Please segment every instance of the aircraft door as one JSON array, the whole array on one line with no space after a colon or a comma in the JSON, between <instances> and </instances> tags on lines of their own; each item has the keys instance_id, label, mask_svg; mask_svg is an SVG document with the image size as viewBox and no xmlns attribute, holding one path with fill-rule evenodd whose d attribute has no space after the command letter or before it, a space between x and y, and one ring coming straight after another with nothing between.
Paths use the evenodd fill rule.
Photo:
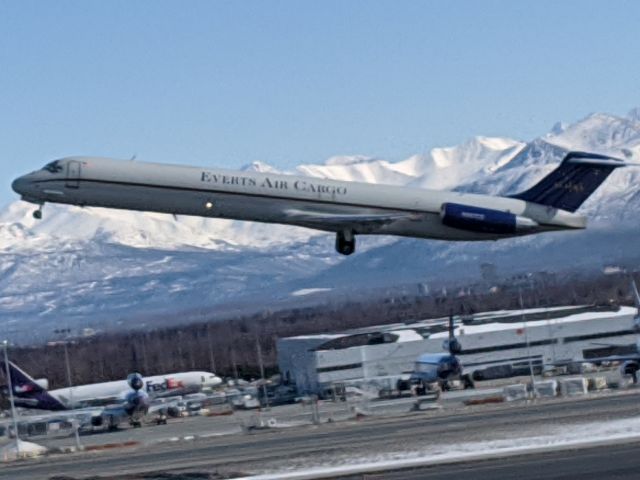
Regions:
<instances>
[{"instance_id":1,"label":"aircraft door","mask_svg":"<svg viewBox=\"0 0 640 480\"><path fill-rule=\"evenodd\" d=\"M79 184L81 173L81 165L79 161L69 161L67 164L66 187L69 188L79 188Z\"/></svg>"}]
</instances>

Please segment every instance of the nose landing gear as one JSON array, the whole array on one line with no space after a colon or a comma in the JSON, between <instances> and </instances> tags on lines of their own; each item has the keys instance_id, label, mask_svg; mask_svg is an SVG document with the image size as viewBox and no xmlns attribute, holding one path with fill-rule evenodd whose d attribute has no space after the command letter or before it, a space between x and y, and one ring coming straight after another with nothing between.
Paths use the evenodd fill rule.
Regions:
<instances>
[{"instance_id":1,"label":"nose landing gear","mask_svg":"<svg viewBox=\"0 0 640 480\"><path fill-rule=\"evenodd\" d=\"M350 255L355 252L355 237L352 231L341 231L336 233L336 242L335 247L337 252L343 255Z\"/></svg>"}]
</instances>

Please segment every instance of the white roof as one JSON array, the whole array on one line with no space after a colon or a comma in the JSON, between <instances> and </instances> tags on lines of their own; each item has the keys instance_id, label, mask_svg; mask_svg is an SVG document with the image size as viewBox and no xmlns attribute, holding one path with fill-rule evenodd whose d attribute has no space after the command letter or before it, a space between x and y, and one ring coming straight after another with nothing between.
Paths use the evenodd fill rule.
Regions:
<instances>
[{"instance_id":1,"label":"white roof","mask_svg":"<svg viewBox=\"0 0 640 480\"><path fill-rule=\"evenodd\" d=\"M552 324L554 325L573 322L578 322L587 320L602 319L623 316L634 315L638 312L636 308L623 306L617 311L607 311L585 312L558 318L536 320L525 322L515 322L505 323L499 322L487 323L479 325L458 325L455 329L455 334L459 335L461 329L464 335L465 335L507 330L513 330L525 327L534 327ZM448 332L438 332L429 336L429 338L444 338L448 337ZM526 310L519 313L527 312Z\"/></svg>"},{"instance_id":2,"label":"white roof","mask_svg":"<svg viewBox=\"0 0 640 480\"><path fill-rule=\"evenodd\" d=\"M456 325L455 331L458 336L461 329L464 335L496 331L515 330L528 326L533 327L542 325L557 324L597 319L603 319L631 315L636 315L637 311L634 307L621 306L618 310L610 309L598 311L593 306L588 305L566 306L544 308L535 308L519 310L499 310L487 312L481 312L468 316L476 321L483 321L479 324ZM437 325L441 327L447 323L448 317L421 320L410 323L398 323L353 329L341 332L313 335L304 335L291 337L287 339L312 340L328 340L366 334L378 334L391 333L398 336L396 342L406 342L423 340L425 338L445 338L449 335L446 330L429 334L428 328ZM551 319L543 318L526 322L518 321L518 316L543 314L549 311ZM571 311L583 310L579 313L571 314ZM583 311L593 307L594 311ZM491 322L492 317L497 321ZM567 312L562 316L563 311Z\"/></svg>"},{"instance_id":3,"label":"white roof","mask_svg":"<svg viewBox=\"0 0 640 480\"><path fill-rule=\"evenodd\" d=\"M402 330L393 330L393 334L398 336L396 342L406 342L422 340L424 339L423 336L418 333L412 329L404 329Z\"/></svg>"}]
</instances>

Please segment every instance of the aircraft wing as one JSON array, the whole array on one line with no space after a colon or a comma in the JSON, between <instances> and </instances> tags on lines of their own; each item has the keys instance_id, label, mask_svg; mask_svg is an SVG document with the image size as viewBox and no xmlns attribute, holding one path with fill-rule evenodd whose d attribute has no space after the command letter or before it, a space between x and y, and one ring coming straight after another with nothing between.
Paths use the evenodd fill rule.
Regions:
<instances>
[{"instance_id":1,"label":"aircraft wing","mask_svg":"<svg viewBox=\"0 0 640 480\"><path fill-rule=\"evenodd\" d=\"M152 405L149 409L148 414L151 415L158 413L167 412L165 411L173 405L170 404L159 404L155 405Z\"/></svg>"},{"instance_id":2,"label":"aircraft wing","mask_svg":"<svg viewBox=\"0 0 640 480\"><path fill-rule=\"evenodd\" d=\"M112 396L97 397L87 400L76 402L74 404L80 408L96 408L108 406L112 405L119 402L121 400L120 396L116 396L112 395ZM65 396L60 395L60 397L64 402L69 402L69 398Z\"/></svg>"},{"instance_id":3,"label":"aircraft wing","mask_svg":"<svg viewBox=\"0 0 640 480\"><path fill-rule=\"evenodd\" d=\"M108 426L111 428L116 427L121 423L129 420L130 416L125 410L124 405L118 404L110 405L104 407L99 416L100 416L102 420L100 423Z\"/></svg>"},{"instance_id":4,"label":"aircraft wing","mask_svg":"<svg viewBox=\"0 0 640 480\"><path fill-rule=\"evenodd\" d=\"M26 415L21 416L20 419L27 422L40 421L65 421L78 420L80 428L81 427L91 424L92 418L102 415L103 409L101 408L85 408L83 409L77 409L51 412L42 414Z\"/></svg>"},{"instance_id":5,"label":"aircraft wing","mask_svg":"<svg viewBox=\"0 0 640 480\"><path fill-rule=\"evenodd\" d=\"M197 393L200 391L200 387L193 385L191 386L187 386L169 389L164 391L154 392L150 392L149 394L152 399L159 399Z\"/></svg>"},{"instance_id":6,"label":"aircraft wing","mask_svg":"<svg viewBox=\"0 0 640 480\"><path fill-rule=\"evenodd\" d=\"M419 214L402 212L376 213L347 213L327 212L312 210L288 209L284 211L288 219L302 222L314 227L325 229L328 227L341 228L350 227L354 228L360 232L371 230L401 220L418 220L423 216Z\"/></svg>"},{"instance_id":7,"label":"aircraft wing","mask_svg":"<svg viewBox=\"0 0 640 480\"><path fill-rule=\"evenodd\" d=\"M115 404L104 407L100 412L98 416L102 417L102 424L112 428L117 426L122 423L128 423L132 425L144 422L158 421L163 418L166 419L168 409L177 404L177 400L172 402L158 403L154 403L145 407L134 410L127 409L125 404Z\"/></svg>"}]
</instances>

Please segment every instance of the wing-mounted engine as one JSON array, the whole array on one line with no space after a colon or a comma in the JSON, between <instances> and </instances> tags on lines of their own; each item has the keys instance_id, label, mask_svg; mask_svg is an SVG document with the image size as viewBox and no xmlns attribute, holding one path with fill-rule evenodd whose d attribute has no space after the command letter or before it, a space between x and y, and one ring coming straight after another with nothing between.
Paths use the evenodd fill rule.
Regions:
<instances>
[{"instance_id":1,"label":"wing-mounted engine","mask_svg":"<svg viewBox=\"0 0 640 480\"><path fill-rule=\"evenodd\" d=\"M143 390L144 382L143 377L138 373L132 373L127 377L127 382L133 391L128 393L125 398L124 410L131 418L132 425L137 426L140 417L146 415L150 404L148 394Z\"/></svg>"},{"instance_id":2,"label":"wing-mounted engine","mask_svg":"<svg viewBox=\"0 0 640 480\"><path fill-rule=\"evenodd\" d=\"M149 407L149 398L147 394L143 391L132 391L126 395L124 408L126 413L131 417L142 416L146 414Z\"/></svg>"},{"instance_id":3,"label":"wing-mounted engine","mask_svg":"<svg viewBox=\"0 0 640 480\"><path fill-rule=\"evenodd\" d=\"M128 385L135 391L137 391L141 390L144 385L144 381L142 375L138 373L132 373L128 375L127 380Z\"/></svg>"},{"instance_id":4,"label":"wing-mounted engine","mask_svg":"<svg viewBox=\"0 0 640 480\"><path fill-rule=\"evenodd\" d=\"M458 229L476 232L495 234L512 234L529 232L540 225L536 222L529 218L516 215L509 212L465 205L453 203L444 203L441 208L441 218L444 225Z\"/></svg>"},{"instance_id":5,"label":"wing-mounted engine","mask_svg":"<svg viewBox=\"0 0 640 480\"><path fill-rule=\"evenodd\" d=\"M623 362L620 368L620 373L623 375L631 375L634 385L638 382L637 373L640 368L640 363L636 360L628 360Z\"/></svg>"},{"instance_id":6,"label":"wing-mounted engine","mask_svg":"<svg viewBox=\"0 0 640 480\"><path fill-rule=\"evenodd\" d=\"M122 421L128 420L131 426L136 427L140 427L142 423L142 419L146 416L150 408L150 397L144 389L144 380L141 374L137 373L132 373L127 378L127 383L132 390L125 393L122 403L105 407L100 414L92 417L90 422L94 426L106 426L110 430L115 430Z\"/></svg>"}]
</instances>

